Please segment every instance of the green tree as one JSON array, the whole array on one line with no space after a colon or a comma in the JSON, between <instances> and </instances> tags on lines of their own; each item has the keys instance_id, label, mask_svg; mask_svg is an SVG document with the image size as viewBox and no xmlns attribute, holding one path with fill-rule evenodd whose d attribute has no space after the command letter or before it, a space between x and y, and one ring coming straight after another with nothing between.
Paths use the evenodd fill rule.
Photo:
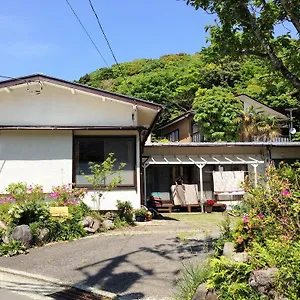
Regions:
<instances>
[{"instance_id":1,"label":"green tree","mask_svg":"<svg viewBox=\"0 0 300 300\"><path fill-rule=\"evenodd\" d=\"M235 141L237 137L237 127L232 121L237 118L239 113L242 108L242 103L234 95L223 88L219 87L214 87L211 89L203 89L201 88L197 91L193 107L196 112L194 119L199 125L203 133L206 137L208 141Z\"/></svg>"},{"instance_id":2,"label":"green tree","mask_svg":"<svg viewBox=\"0 0 300 300\"><path fill-rule=\"evenodd\" d=\"M105 194L115 188L118 184L122 183L123 179L121 176L121 172L127 164L122 162L116 169L115 164L117 159L114 157L114 153L109 153L108 157L100 164L93 162L89 162L90 168L92 175L86 175L85 177L92 186L93 186L94 194L92 197L92 199L97 206L96 209L100 210L101 201L104 199Z\"/></svg>"},{"instance_id":3,"label":"green tree","mask_svg":"<svg viewBox=\"0 0 300 300\"><path fill-rule=\"evenodd\" d=\"M280 130L279 121L276 117L266 115L261 111L255 110L253 106L249 106L246 110L241 110L238 117L233 120L233 123L237 125L238 129L238 140L243 142L256 141L266 141L274 139L280 135Z\"/></svg>"},{"instance_id":4,"label":"green tree","mask_svg":"<svg viewBox=\"0 0 300 300\"><path fill-rule=\"evenodd\" d=\"M300 34L299 18L300 12L300 2L297 0L259 0L255 1L245 0L240 1L232 0L185 0L188 4L193 6L197 9L201 8L210 13L217 14L218 17L216 25L210 26L206 28L210 33L212 46L210 49L211 53L215 51L222 54L237 55L251 54L269 61L273 69L281 73L283 77L290 81L295 88L300 89L299 68L297 71L291 66L295 63L299 64L299 39L293 41L289 30L279 37L275 37L275 26L288 22L293 25L296 31ZM283 57L283 52L282 47L286 49Z\"/></svg>"}]
</instances>

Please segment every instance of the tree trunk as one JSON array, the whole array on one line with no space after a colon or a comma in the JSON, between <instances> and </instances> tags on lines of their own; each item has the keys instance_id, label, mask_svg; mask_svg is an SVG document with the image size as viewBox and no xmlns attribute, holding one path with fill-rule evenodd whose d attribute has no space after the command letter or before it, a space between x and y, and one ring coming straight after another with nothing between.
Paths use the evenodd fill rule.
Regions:
<instances>
[{"instance_id":1,"label":"tree trunk","mask_svg":"<svg viewBox=\"0 0 300 300\"><path fill-rule=\"evenodd\" d=\"M290 1L284 0L280 0L280 2L283 8L287 15L290 19L297 31L300 36L300 22L296 15L294 13L292 8L291 10L291 6L289 2Z\"/></svg>"},{"instance_id":2,"label":"tree trunk","mask_svg":"<svg viewBox=\"0 0 300 300\"><path fill-rule=\"evenodd\" d=\"M248 15L250 24L257 38L267 53L273 65L276 70L281 72L285 78L291 82L293 86L299 90L300 90L300 80L296 75L289 71L280 58L276 55L272 45L269 44L261 34L260 30L257 25L255 17L252 15L246 3L242 3L247 14Z\"/></svg>"}]
</instances>

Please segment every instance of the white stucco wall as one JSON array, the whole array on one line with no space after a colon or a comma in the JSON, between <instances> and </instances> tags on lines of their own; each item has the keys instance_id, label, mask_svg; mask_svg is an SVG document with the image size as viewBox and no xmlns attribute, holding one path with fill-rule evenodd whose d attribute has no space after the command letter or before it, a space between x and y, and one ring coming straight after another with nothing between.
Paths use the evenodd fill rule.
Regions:
<instances>
[{"instance_id":1,"label":"white stucco wall","mask_svg":"<svg viewBox=\"0 0 300 300\"><path fill-rule=\"evenodd\" d=\"M132 120L133 106L134 105L78 91L73 94L70 89L55 86L44 83L40 96L33 93L28 93L26 84L14 89L9 93L1 90L0 97L0 115L1 125L42 125L53 126L57 125L64 126L132 126L136 125L136 119Z\"/></svg>"},{"instance_id":2,"label":"white stucco wall","mask_svg":"<svg viewBox=\"0 0 300 300\"><path fill-rule=\"evenodd\" d=\"M103 196L100 202L91 200L93 195L94 195L94 191L90 190L89 190L87 195L84 200L85 203L90 207L95 210L116 210L117 208L116 206L117 200L126 201L130 201L135 209L140 207L140 198L136 191L133 189L127 190L117 189L119 190L114 190L109 192Z\"/></svg>"},{"instance_id":3,"label":"white stucco wall","mask_svg":"<svg viewBox=\"0 0 300 300\"><path fill-rule=\"evenodd\" d=\"M13 131L0 131L0 193L5 193L5 189L11 182L25 182L28 184L38 184L43 186L45 192L50 192L53 186L58 186L72 182L72 131L27 130ZM119 189L106 193L100 204L94 202L90 199L94 192L90 189L84 201L93 209L110 210L115 210L117 200L126 201L130 201L135 208L140 208L140 178L139 174L140 170L138 166L136 174L137 189ZM136 158L136 165L139 166L139 144L137 143L136 149L137 153ZM84 134L81 130L79 134ZM88 134L94 133L89 131ZM117 134L114 130L112 133ZM136 137L138 143L138 135Z\"/></svg>"},{"instance_id":4,"label":"white stucco wall","mask_svg":"<svg viewBox=\"0 0 300 300\"><path fill-rule=\"evenodd\" d=\"M28 184L41 184L44 188L45 192L49 192L52 187L72 182L72 131L31 131L22 130L18 131L0 131L0 191L4 192L6 187L13 182L25 182Z\"/></svg>"}]
</instances>

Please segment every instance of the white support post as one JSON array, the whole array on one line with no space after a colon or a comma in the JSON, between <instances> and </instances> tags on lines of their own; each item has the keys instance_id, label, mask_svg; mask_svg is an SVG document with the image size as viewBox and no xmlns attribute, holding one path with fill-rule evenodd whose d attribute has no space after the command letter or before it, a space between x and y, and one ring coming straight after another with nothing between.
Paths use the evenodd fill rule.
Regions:
<instances>
[{"instance_id":1,"label":"white support post","mask_svg":"<svg viewBox=\"0 0 300 300\"><path fill-rule=\"evenodd\" d=\"M146 180L147 180L146 174L147 168L149 165L144 165L143 168L143 180L144 192L143 190L144 196L144 204L146 207L147 203L147 184Z\"/></svg>"},{"instance_id":2,"label":"white support post","mask_svg":"<svg viewBox=\"0 0 300 300\"><path fill-rule=\"evenodd\" d=\"M257 163L253 164L250 164L253 166L254 170L254 183L255 187L257 187L258 179L257 169L258 165Z\"/></svg>"},{"instance_id":3,"label":"white support post","mask_svg":"<svg viewBox=\"0 0 300 300\"><path fill-rule=\"evenodd\" d=\"M203 207L204 205L204 196L203 179L203 169L205 165L205 163L203 164L196 164L199 169L199 173L200 177L199 175L200 181L199 179L200 189L200 199L202 206L202 211L204 211Z\"/></svg>"}]
</instances>

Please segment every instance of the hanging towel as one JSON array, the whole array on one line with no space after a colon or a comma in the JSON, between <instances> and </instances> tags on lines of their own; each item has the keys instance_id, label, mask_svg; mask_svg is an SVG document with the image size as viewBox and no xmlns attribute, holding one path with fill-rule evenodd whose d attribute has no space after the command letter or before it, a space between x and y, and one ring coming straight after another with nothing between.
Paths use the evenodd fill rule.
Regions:
<instances>
[{"instance_id":1,"label":"hanging towel","mask_svg":"<svg viewBox=\"0 0 300 300\"><path fill-rule=\"evenodd\" d=\"M240 192L244 190L241 186L241 185L244 181L244 171L224 171L218 172L214 171L213 173L214 191L215 193L230 192Z\"/></svg>"}]
</instances>

